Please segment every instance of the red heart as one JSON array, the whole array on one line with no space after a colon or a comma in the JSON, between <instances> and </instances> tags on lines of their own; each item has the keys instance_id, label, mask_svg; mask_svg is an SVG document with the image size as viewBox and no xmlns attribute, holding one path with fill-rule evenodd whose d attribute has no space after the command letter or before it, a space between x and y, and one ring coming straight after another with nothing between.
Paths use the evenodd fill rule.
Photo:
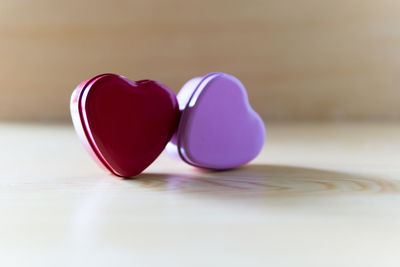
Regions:
<instances>
[{"instance_id":1,"label":"red heart","mask_svg":"<svg viewBox=\"0 0 400 267\"><path fill-rule=\"evenodd\" d=\"M114 174L123 177L131 177L139 174L155 160L164 149L177 127L179 119L179 112L178 103L173 91L163 84L150 80L143 80L134 82L115 74L103 74L81 83L74 91L71 98L71 113L76 131L85 147L95 160Z\"/></svg>"}]
</instances>

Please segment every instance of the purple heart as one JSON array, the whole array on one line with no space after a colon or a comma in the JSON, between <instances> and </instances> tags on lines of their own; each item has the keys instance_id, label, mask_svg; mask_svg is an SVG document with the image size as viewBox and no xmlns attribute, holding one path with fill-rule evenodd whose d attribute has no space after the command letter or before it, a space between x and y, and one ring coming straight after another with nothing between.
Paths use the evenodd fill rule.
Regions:
<instances>
[{"instance_id":1,"label":"purple heart","mask_svg":"<svg viewBox=\"0 0 400 267\"><path fill-rule=\"evenodd\" d=\"M237 167L250 161L258 155L262 148L265 141L265 127L261 118L250 106L245 88L241 82L233 76L223 73L212 73L202 77L197 77L187 82L182 88L177 97L182 114L180 123L177 131L170 143L168 150L175 149L183 160L192 165L203 168L220 170Z\"/></svg>"}]
</instances>

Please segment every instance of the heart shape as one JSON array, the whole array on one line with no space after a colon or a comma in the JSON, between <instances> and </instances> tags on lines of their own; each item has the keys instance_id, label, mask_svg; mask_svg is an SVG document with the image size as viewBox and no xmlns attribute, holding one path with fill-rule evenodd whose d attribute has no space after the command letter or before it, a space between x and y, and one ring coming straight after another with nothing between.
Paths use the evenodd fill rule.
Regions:
<instances>
[{"instance_id":1,"label":"heart shape","mask_svg":"<svg viewBox=\"0 0 400 267\"><path fill-rule=\"evenodd\" d=\"M192 165L203 168L219 170L237 167L250 161L258 155L262 148L265 141L265 127L261 118L250 106L245 88L241 82L233 76L223 73L212 73L202 77L194 78L185 84L177 96L181 111L181 120L177 132L172 139L167 150L176 149L183 160Z\"/></svg>"},{"instance_id":2,"label":"heart shape","mask_svg":"<svg viewBox=\"0 0 400 267\"><path fill-rule=\"evenodd\" d=\"M180 115L177 100L173 91L163 84L151 80L131 81L121 76L114 74L103 74L83 82L75 89L71 97L71 114L75 128L82 142L89 153L100 165L118 176L127 177L138 175L155 160L164 149L177 127Z\"/></svg>"}]
</instances>

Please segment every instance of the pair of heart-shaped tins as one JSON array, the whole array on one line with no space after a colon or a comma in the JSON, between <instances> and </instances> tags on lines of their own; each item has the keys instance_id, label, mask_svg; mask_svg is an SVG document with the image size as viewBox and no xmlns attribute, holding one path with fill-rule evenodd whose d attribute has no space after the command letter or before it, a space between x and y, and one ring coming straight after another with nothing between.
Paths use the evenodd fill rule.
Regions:
<instances>
[{"instance_id":1,"label":"pair of heart-shaped tins","mask_svg":"<svg viewBox=\"0 0 400 267\"><path fill-rule=\"evenodd\" d=\"M249 162L259 154L265 141L265 126L259 115L251 108L245 88L239 80L233 76L223 73L213 73L200 77L189 80L182 88L176 98L173 91L166 86L156 81L150 80L131 81L117 74L102 74L81 83L74 91L71 98L71 114L76 131L86 149L96 162L117 176L130 177L138 175L152 163L166 147L169 154L176 155L189 164L201 168L219 170L234 168Z\"/></svg>"}]
</instances>

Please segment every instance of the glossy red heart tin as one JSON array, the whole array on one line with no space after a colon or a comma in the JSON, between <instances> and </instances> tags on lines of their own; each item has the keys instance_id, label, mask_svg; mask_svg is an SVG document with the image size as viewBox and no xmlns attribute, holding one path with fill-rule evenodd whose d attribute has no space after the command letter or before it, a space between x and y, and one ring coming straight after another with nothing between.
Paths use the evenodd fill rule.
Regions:
<instances>
[{"instance_id":1,"label":"glossy red heart tin","mask_svg":"<svg viewBox=\"0 0 400 267\"><path fill-rule=\"evenodd\" d=\"M71 114L76 131L85 148L97 163L117 176L126 177L131 177L139 174L158 157L176 130L180 115L177 101L174 92L163 84L151 80L131 81L121 76L114 74L102 74L81 83L74 91L71 97Z\"/></svg>"}]
</instances>

